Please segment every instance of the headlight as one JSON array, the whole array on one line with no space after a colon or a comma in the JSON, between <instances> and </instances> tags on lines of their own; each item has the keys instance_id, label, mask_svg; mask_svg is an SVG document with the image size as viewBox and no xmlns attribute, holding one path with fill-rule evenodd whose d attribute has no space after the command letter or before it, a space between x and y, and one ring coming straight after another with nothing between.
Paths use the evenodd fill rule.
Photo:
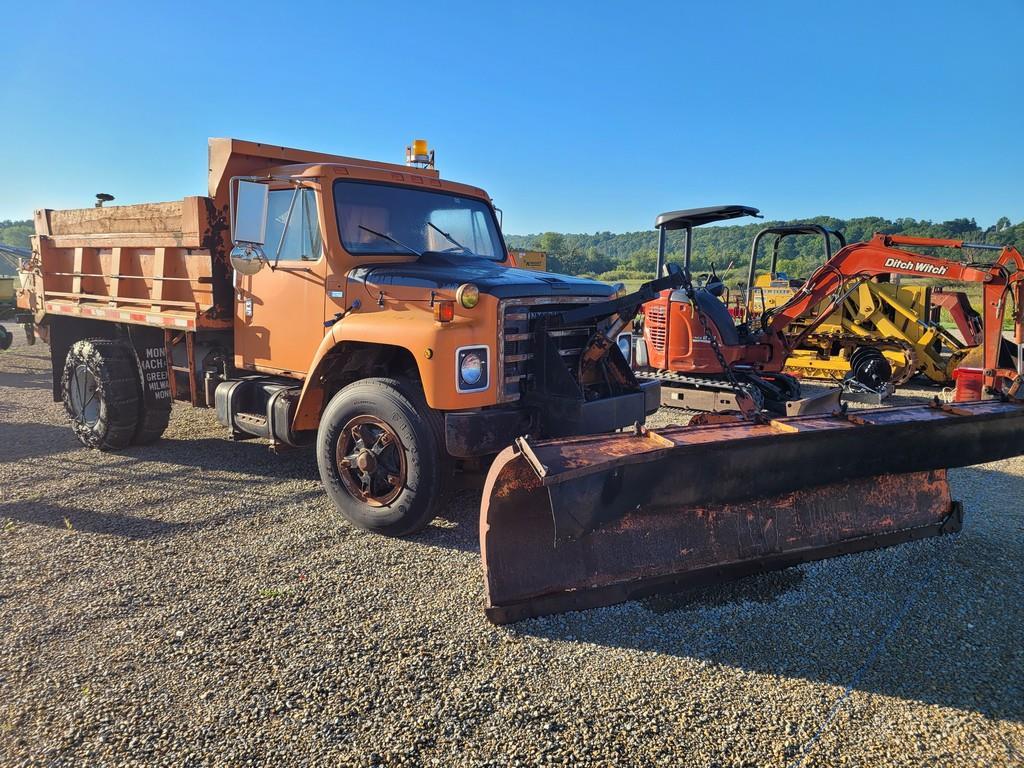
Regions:
<instances>
[{"instance_id":1,"label":"headlight","mask_svg":"<svg viewBox=\"0 0 1024 768\"><path fill-rule=\"evenodd\" d=\"M484 346L464 347L457 350L457 388L459 392L479 391L487 388L488 382L487 368L488 348Z\"/></svg>"},{"instance_id":2,"label":"headlight","mask_svg":"<svg viewBox=\"0 0 1024 768\"><path fill-rule=\"evenodd\" d=\"M474 353L469 353L463 359L460 365L460 371L463 382L471 386L477 385L483 377L483 362L478 354Z\"/></svg>"},{"instance_id":3,"label":"headlight","mask_svg":"<svg viewBox=\"0 0 1024 768\"><path fill-rule=\"evenodd\" d=\"M467 283L462 285L457 289L456 298L463 307L467 309L472 309L478 304L480 294L479 289L476 285Z\"/></svg>"}]
</instances>

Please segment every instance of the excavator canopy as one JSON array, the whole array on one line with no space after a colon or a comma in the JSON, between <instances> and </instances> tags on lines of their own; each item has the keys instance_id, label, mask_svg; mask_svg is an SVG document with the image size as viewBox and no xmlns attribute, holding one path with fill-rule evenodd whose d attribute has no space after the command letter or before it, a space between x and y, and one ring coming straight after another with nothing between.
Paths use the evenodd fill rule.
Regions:
<instances>
[{"instance_id":1,"label":"excavator canopy","mask_svg":"<svg viewBox=\"0 0 1024 768\"><path fill-rule=\"evenodd\" d=\"M721 205L707 207L666 212L657 216L655 225L657 229L674 230L692 228L714 222L749 216L760 217L759 209L747 206L737 205Z\"/></svg>"}]
</instances>

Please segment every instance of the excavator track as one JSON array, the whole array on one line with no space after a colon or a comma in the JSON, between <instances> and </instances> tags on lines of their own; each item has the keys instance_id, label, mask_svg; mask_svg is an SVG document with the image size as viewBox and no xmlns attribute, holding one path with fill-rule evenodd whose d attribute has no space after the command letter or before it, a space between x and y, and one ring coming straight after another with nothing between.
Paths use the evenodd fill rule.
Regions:
<instances>
[{"instance_id":1,"label":"excavator track","mask_svg":"<svg viewBox=\"0 0 1024 768\"><path fill-rule=\"evenodd\" d=\"M710 412L733 412L741 410L737 397L741 390L752 398L759 409L764 407L764 394L754 383L741 383L738 388L724 377L687 375L666 371L634 371L637 380L656 381L662 383L661 400L662 405L671 407Z\"/></svg>"},{"instance_id":2,"label":"excavator track","mask_svg":"<svg viewBox=\"0 0 1024 768\"><path fill-rule=\"evenodd\" d=\"M920 363L916 351L911 343L892 337L879 338L868 338L854 334L830 333L818 333L809 335L799 349L804 350L824 349L833 347L838 343L844 351L851 352L858 347L866 346L878 349L882 352L897 351L903 355L904 363L898 367L894 367L890 383L895 386L903 385L919 371ZM786 372L805 378L809 378L841 381L849 370L848 366L843 370L831 371L819 368L792 364L794 359L791 355L785 368Z\"/></svg>"}]
</instances>

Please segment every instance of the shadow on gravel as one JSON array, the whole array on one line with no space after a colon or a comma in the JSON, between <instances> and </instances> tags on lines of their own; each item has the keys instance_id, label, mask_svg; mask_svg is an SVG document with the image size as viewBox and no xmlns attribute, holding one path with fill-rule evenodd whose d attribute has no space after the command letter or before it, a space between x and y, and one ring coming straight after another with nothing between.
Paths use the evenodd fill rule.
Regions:
<instances>
[{"instance_id":1,"label":"shadow on gravel","mask_svg":"<svg viewBox=\"0 0 1024 768\"><path fill-rule=\"evenodd\" d=\"M0 517L35 525L88 533L112 535L131 540L146 540L167 537L183 532L216 527L227 522L238 513L230 511L196 521L174 522L135 517L119 513L96 511L76 506L19 502L0 504Z\"/></svg>"},{"instance_id":2,"label":"shadow on gravel","mask_svg":"<svg viewBox=\"0 0 1024 768\"><path fill-rule=\"evenodd\" d=\"M960 535L933 538L884 550L847 556L722 584L600 609L527 621L509 627L512 633L673 655L779 677L803 679L1016 721L1024 722L1024 570L1024 515L1016 501L1024 497L1024 477L977 466L953 472L954 497L964 498L967 520Z\"/></svg>"},{"instance_id":3,"label":"shadow on gravel","mask_svg":"<svg viewBox=\"0 0 1024 768\"><path fill-rule=\"evenodd\" d=\"M85 450L69 427L37 423L13 422L5 422L0 425L0 461L4 462L35 458L71 451Z\"/></svg>"},{"instance_id":4,"label":"shadow on gravel","mask_svg":"<svg viewBox=\"0 0 1024 768\"><path fill-rule=\"evenodd\" d=\"M479 514L481 490L466 488L454 492L437 520L422 531L406 539L410 543L466 552L479 552Z\"/></svg>"},{"instance_id":5,"label":"shadow on gravel","mask_svg":"<svg viewBox=\"0 0 1024 768\"><path fill-rule=\"evenodd\" d=\"M743 579L714 587L700 587L676 593L651 596L638 601L647 609L657 614L665 614L683 610L697 610L704 608L745 603L771 603L788 592L799 587L805 578L804 572L800 569L792 568L758 578Z\"/></svg>"},{"instance_id":6,"label":"shadow on gravel","mask_svg":"<svg viewBox=\"0 0 1024 768\"><path fill-rule=\"evenodd\" d=\"M26 369L22 371L6 371L0 372L0 387L5 387L23 389L39 389L50 390L51 385L50 372Z\"/></svg>"},{"instance_id":7,"label":"shadow on gravel","mask_svg":"<svg viewBox=\"0 0 1024 768\"><path fill-rule=\"evenodd\" d=\"M121 454L137 461L151 461L210 472L222 471L256 476L263 478L290 480L319 480L316 458L312 448L291 449L277 454L271 452L268 443L260 441L234 441L224 438L195 438L183 440L164 439L152 445L130 448Z\"/></svg>"}]
</instances>

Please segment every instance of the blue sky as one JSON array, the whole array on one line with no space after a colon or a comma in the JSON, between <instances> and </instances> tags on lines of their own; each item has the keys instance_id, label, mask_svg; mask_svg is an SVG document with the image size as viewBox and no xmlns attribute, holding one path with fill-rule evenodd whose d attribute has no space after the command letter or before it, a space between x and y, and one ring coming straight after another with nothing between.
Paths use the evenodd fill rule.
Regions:
<instances>
[{"instance_id":1,"label":"blue sky","mask_svg":"<svg viewBox=\"0 0 1024 768\"><path fill-rule=\"evenodd\" d=\"M1001 216L1023 219L1024 71L1019 52L1024 0L799 3L421 2L72 3L52 0L42 4L7 4L0 62L0 218L28 218L35 207L87 207L97 191L111 192L121 203L168 200L205 192L206 137L230 136L398 162L412 137L429 138L443 176L485 187L504 211L508 233L647 229L661 210L722 203L754 204L770 218L874 215L942 219L968 215L986 226Z\"/></svg>"}]
</instances>

